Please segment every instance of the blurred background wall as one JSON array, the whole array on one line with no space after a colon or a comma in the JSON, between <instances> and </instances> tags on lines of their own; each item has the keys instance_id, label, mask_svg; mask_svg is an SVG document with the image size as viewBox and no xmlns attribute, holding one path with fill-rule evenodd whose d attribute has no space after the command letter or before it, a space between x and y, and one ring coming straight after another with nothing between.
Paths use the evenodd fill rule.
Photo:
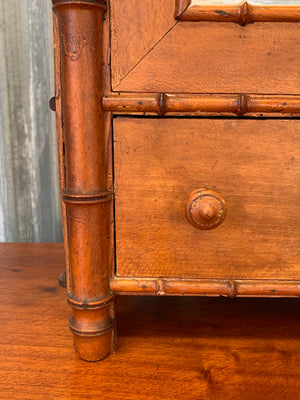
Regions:
<instances>
[{"instance_id":1,"label":"blurred background wall","mask_svg":"<svg viewBox=\"0 0 300 400\"><path fill-rule=\"evenodd\" d=\"M51 0L0 0L0 241L51 242L62 241L59 195L58 170L57 165L55 127L55 114L50 111L48 104L50 97L54 95L52 29Z\"/></svg>"}]
</instances>

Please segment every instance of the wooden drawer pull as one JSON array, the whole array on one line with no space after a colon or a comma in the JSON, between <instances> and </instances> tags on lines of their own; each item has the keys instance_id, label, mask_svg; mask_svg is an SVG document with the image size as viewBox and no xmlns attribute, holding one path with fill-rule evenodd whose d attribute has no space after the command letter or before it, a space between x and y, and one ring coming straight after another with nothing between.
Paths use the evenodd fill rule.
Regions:
<instances>
[{"instance_id":1,"label":"wooden drawer pull","mask_svg":"<svg viewBox=\"0 0 300 400\"><path fill-rule=\"evenodd\" d=\"M201 188L192 191L189 196L186 205L186 215L189 222L195 227L202 230L208 230L213 229L220 225L223 221L225 217L226 213L226 204L224 198L218 193L212 190L205 188Z\"/></svg>"}]
</instances>

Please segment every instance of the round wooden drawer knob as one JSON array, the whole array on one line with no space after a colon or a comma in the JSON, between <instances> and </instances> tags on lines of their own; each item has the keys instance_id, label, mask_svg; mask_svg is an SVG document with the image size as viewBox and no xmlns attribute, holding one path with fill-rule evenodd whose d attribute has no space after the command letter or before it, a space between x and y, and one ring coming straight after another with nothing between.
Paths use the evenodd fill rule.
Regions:
<instances>
[{"instance_id":1,"label":"round wooden drawer knob","mask_svg":"<svg viewBox=\"0 0 300 400\"><path fill-rule=\"evenodd\" d=\"M226 213L226 204L224 198L218 193L214 191L204 188L193 190L190 194L186 204L186 213L188 221L195 227L202 230L208 230L213 229L220 225L223 221L225 217Z\"/></svg>"}]
</instances>

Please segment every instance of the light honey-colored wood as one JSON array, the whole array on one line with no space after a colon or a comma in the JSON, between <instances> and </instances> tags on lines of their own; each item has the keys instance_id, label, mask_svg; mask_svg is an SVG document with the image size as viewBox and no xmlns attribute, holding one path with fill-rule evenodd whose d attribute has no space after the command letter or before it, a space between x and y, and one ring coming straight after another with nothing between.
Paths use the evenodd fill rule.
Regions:
<instances>
[{"instance_id":1,"label":"light honey-colored wood","mask_svg":"<svg viewBox=\"0 0 300 400\"><path fill-rule=\"evenodd\" d=\"M103 109L117 114L156 114L161 116L176 114L194 115L211 113L212 114L228 114L241 116L245 115L260 116L269 115L300 116L300 96L255 95L243 94L230 95L218 94L213 95L209 94L179 94L157 93L120 93L118 94L112 93L103 98L102 103Z\"/></svg>"},{"instance_id":2,"label":"light honey-colored wood","mask_svg":"<svg viewBox=\"0 0 300 400\"><path fill-rule=\"evenodd\" d=\"M268 280L269 281L253 280L228 280L230 281L218 280L181 279L129 278L116 277L110 281L111 290L121 295L132 294L138 295L142 294L147 295L164 295L216 296L225 296L232 298L239 296L256 297L280 297L284 296L291 297L300 297L300 281Z\"/></svg>"},{"instance_id":3,"label":"light honey-colored wood","mask_svg":"<svg viewBox=\"0 0 300 400\"><path fill-rule=\"evenodd\" d=\"M133 0L129 1L119 0L114 0L110 2L111 24L111 53L112 79L111 83L113 88L119 84L126 76L161 39L176 23L174 18L175 8L175 0L154 1L152 0Z\"/></svg>"},{"instance_id":4,"label":"light honey-colored wood","mask_svg":"<svg viewBox=\"0 0 300 400\"><path fill-rule=\"evenodd\" d=\"M250 24L245 27L235 24L211 22L203 22L199 23L180 21L126 77L120 84L114 87L114 91L140 92L217 93L282 94L300 94L300 58L296 56L300 51L300 23L262 23ZM112 64L113 70L117 66Z\"/></svg>"},{"instance_id":5,"label":"light honey-colored wood","mask_svg":"<svg viewBox=\"0 0 300 400\"><path fill-rule=\"evenodd\" d=\"M299 134L300 122L296 120L239 120L173 119L115 118L114 123L116 257L118 277L144 277L246 279L300 279L299 241L300 237L299 222ZM191 191L203 187L214 190L222 195L227 205L227 215L221 225L209 231L201 231L193 227L188 221L185 214L186 203Z\"/></svg>"}]
</instances>

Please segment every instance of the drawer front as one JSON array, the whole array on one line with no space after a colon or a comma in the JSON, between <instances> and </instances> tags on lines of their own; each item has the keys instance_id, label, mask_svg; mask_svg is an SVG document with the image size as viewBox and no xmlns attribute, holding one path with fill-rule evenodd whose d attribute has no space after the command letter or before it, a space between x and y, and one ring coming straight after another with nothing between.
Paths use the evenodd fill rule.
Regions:
<instances>
[{"instance_id":1,"label":"drawer front","mask_svg":"<svg viewBox=\"0 0 300 400\"><path fill-rule=\"evenodd\" d=\"M115 223L116 239L116 267L118 276L143 277L211 278L230 279L300 279L299 246L299 142L300 120L290 120L181 119L175 118L165 119L125 118L114 118ZM193 204L190 196L193 190L207 188L221 195L225 202L224 211L225 218L209 229L198 229L186 216L187 203ZM219 206L208 201L208 208Z\"/></svg>"}]
</instances>

